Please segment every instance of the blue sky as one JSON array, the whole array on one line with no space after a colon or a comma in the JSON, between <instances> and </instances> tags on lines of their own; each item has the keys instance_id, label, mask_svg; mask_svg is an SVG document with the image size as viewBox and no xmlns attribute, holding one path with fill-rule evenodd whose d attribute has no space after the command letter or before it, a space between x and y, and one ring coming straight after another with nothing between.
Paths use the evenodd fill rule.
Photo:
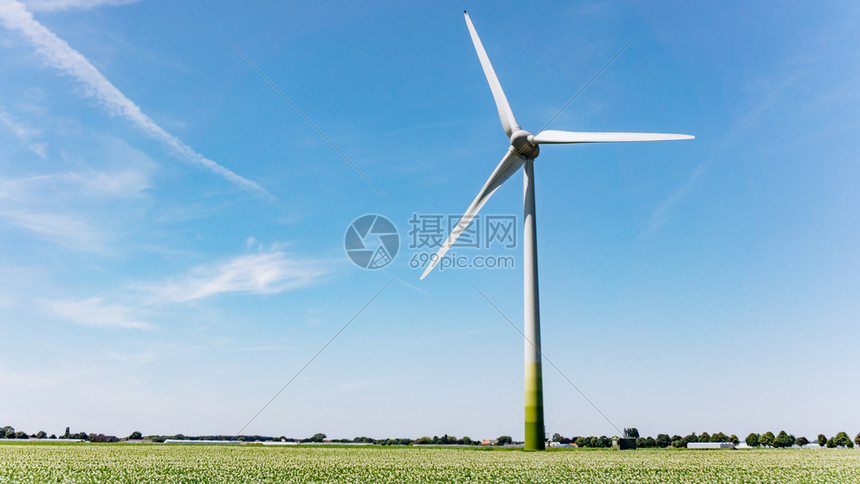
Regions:
<instances>
[{"instance_id":1,"label":"blue sky","mask_svg":"<svg viewBox=\"0 0 860 484\"><path fill-rule=\"evenodd\" d=\"M536 165L543 351L617 427L636 426L644 433L788 431L797 435L860 431L856 367L860 282L858 94L860 10L853 1L806 5L736 3L693 6L687 2L438 3L314 4L73 0L0 1L0 311L0 422L29 432L79 430L112 433L235 433L379 291L385 289L244 432L301 437L322 431L332 437L451 435L522 437L522 338L471 285L478 287L516 325L523 323L520 249L462 249L462 254L514 256L517 268L504 270L449 269L419 280L408 238L411 214L457 214L466 209L508 145L461 13L469 10L521 126L536 132L632 37L636 40L549 126L554 129L691 133L693 142L544 146ZM380 271L360 270L344 255L343 236L351 221L368 212L387 216L404 238L396 261ZM618 433L557 372L544 365L547 432L571 435ZM243 60L226 39L235 43L388 197L383 198ZM521 183L517 174L493 196L483 213L520 215Z\"/></svg>"}]
</instances>

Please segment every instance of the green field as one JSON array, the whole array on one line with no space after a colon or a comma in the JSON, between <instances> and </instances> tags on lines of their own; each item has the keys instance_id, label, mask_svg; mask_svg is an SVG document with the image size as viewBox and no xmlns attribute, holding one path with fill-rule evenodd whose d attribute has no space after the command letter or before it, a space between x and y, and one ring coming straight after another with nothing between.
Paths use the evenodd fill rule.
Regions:
<instances>
[{"instance_id":1,"label":"green field","mask_svg":"<svg viewBox=\"0 0 860 484\"><path fill-rule=\"evenodd\" d=\"M530 453L517 450L496 450L456 448L388 447L300 447L113 444L0 444L0 482L340 482L522 482L616 482L623 483L658 482L682 483L725 482L745 483L764 482L860 482L860 450L842 449L690 450L650 450L623 451L570 449Z\"/></svg>"}]
</instances>

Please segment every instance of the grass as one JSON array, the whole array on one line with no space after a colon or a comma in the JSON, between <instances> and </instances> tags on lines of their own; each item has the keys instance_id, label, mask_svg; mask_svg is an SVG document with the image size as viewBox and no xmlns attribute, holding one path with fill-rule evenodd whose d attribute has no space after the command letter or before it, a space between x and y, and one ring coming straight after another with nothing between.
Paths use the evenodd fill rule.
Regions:
<instances>
[{"instance_id":1,"label":"grass","mask_svg":"<svg viewBox=\"0 0 860 484\"><path fill-rule=\"evenodd\" d=\"M294 447L115 444L0 444L0 482L205 482L220 481L243 482L541 482L607 482L642 483L646 482L693 483L716 482L860 482L860 450L842 449L671 450L645 449L626 451L564 449L551 452L525 452L517 450L489 452L466 448L377 447Z\"/></svg>"}]
</instances>

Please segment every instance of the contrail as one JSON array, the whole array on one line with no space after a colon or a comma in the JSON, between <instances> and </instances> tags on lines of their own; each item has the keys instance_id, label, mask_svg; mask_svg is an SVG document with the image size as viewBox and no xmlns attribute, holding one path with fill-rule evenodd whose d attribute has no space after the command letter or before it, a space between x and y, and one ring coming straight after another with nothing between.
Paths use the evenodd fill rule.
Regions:
<instances>
[{"instance_id":1,"label":"contrail","mask_svg":"<svg viewBox=\"0 0 860 484\"><path fill-rule=\"evenodd\" d=\"M48 66L55 68L83 83L86 88L85 96L96 99L112 115L124 117L150 136L166 144L182 159L189 163L201 166L244 189L264 196L270 199L275 198L258 184L235 173L229 169L199 154L175 136L167 132L158 125L118 89L80 53L36 20L21 2L14 0L0 0L0 20L7 29L21 33L35 49Z\"/></svg>"}]
</instances>

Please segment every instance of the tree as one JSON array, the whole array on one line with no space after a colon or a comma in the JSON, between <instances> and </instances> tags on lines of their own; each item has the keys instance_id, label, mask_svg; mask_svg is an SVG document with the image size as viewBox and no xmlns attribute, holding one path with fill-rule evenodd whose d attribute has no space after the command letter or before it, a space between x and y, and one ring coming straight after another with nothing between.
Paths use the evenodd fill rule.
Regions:
<instances>
[{"instance_id":1,"label":"tree","mask_svg":"<svg viewBox=\"0 0 860 484\"><path fill-rule=\"evenodd\" d=\"M580 436L575 439L574 443L575 443L577 447L587 447L588 442L586 437L584 437Z\"/></svg>"},{"instance_id":2,"label":"tree","mask_svg":"<svg viewBox=\"0 0 860 484\"><path fill-rule=\"evenodd\" d=\"M131 440L138 440L142 439L142 435L141 432L137 431L133 431L129 436L128 439Z\"/></svg>"},{"instance_id":3,"label":"tree","mask_svg":"<svg viewBox=\"0 0 860 484\"><path fill-rule=\"evenodd\" d=\"M555 442L561 442L563 438L559 433L554 433L552 437L552 441Z\"/></svg>"},{"instance_id":4,"label":"tree","mask_svg":"<svg viewBox=\"0 0 860 484\"><path fill-rule=\"evenodd\" d=\"M775 435L769 431L759 437L759 445L764 446L770 446L770 447L774 446L775 440Z\"/></svg>"},{"instance_id":5,"label":"tree","mask_svg":"<svg viewBox=\"0 0 860 484\"><path fill-rule=\"evenodd\" d=\"M327 438L326 434L322 433L316 433L311 437L302 441L307 442L318 442L316 443L322 442Z\"/></svg>"},{"instance_id":6,"label":"tree","mask_svg":"<svg viewBox=\"0 0 860 484\"><path fill-rule=\"evenodd\" d=\"M47 438L47 436L46 432L42 431L40 431L36 434L36 438L43 439Z\"/></svg>"},{"instance_id":7,"label":"tree","mask_svg":"<svg viewBox=\"0 0 860 484\"><path fill-rule=\"evenodd\" d=\"M6 426L1 429L0 430L0 438L14 438L15 433L15 429L10 426Z\"/></svg>"},{"instance_id":8,"label":"tree","mask_svg":"<svg viewBox=\"0 0 860 484\"><path fill-rule=\"evenodd\" d=\"M637 428L625 428L623 432L623 436L626 438L636 438L641 437Z\"/></svg>"},{"instance_id":9,"label":"tree","mask_svg":"<svg viewBox=\"0 0 860 484\"><path fill-rule=\"evenodd\" d=\"M669 446L671 442L669 436L666 434L658 434L657 438L655 440L655 446L657 447L664 448Z\"/></svg>"},{"instance_id":10,"label":"tree","mask_svg":"<svg viewBox=\"0 0 860 484\"><path fill-rule=\"evenodd\" d=\"M512 443L512 437L504 435L497 438L497 445L501 445L510 444Z\"/></svg>"},{"instance_id":11,"label":"tree","mask_svg":"<svg viewBox=\"0 0 860 484\"><path fill-rule=\"evenodd\" d=\"M698 438L697 442L710 442L710 436L707 432L703 432Z\"/></svg>"},{"instance_id":12,"label":"tree","mask_svg":"<svg viewBox=\"0 0 860 484\"><path fill-rule=\"evenodd\" d=\"M724 433L720 432L719 432L712 435L711 434L710 442L728 442L728 438Z\"/></svg>"},{"instance_id":13,"label":"tree","mask_svg":"<svg viewBox=\"0 0 860 484\"><path fill-rule=\"evenodd\" d=\"M842 446L850 448L853 448L853 444L846 432L840 432L834 437L834 441L837 446Z\"/></svg>"},{"instance_id":14,"label":"tree","mask_svg":"<svg viewBox=\"0 0 860 484\"><path fill-rule=\"evenodd\" d=\"M739 443L739 438L734 434L733 434L729 437L729 441L733 443L734 445L738 445Z\"/></svg>"},{"instance_id":15,"label":"tree","mask_svg":"<svg viewBox=\"0 0 860 484\"><path fill-rule=\"evenodd\" d=\"M463 446L464 445L472 445L472 440L470 437L466 436L465 435L462 439Z\"/></svg>"},{"instance_id":16,"label":"tree","mask_svg":"<svg viewBox=\"0 0 860 484\"><path fill-rule=\"evenodd\" d=\"M783 429L774 440L773 446L778 448L782 448L791 447L794 443L795 439L793 435L787 434Z\"/></svg>"},{"instance_id":17,"label":"tree","mask_svg":"<svg viewBox=\"0 0 860 484\"><path fill-rule=\"evenodd\" d=\"M415 441L414 443L420 445L424 445L431 444L431 438L427 436L423 436L416 440ZM358 442L357 438L353 440L355 441L353 442Z\"/></svg>"},{"instance_id":18,"label":"tree","mask_svg":"<svg viewBox=\"0 0 860 484\"><path fill-rule=\"evenodd\" d=\"M833 437L830 437L826 442L826 446L829 448L834 448L837 446Z\"/></svg>"},{"instance_id":19,"label":"tree","mask_svg":"<svg viewBox=\"0 0 860 484\"><path fill-rule=\"evenodd\" d=\"M823 434L819 434L817 437L817 441L819 445L819 446L823 447L826 445L827 439L825 435Z\"/></svg>"},{"instance_id":20,"label":"tree","mask_svg":"<svg viewBox=\"0 0 860 484\"><path fill-rule=\"evenodd\" d=\"M802 447L808 444L809 442L807 438L805 437L798 437L795 441L795 445Z\"/></svg>"},{"instance_id":21,"label":"tree","mask_svg":"<svg viewBox=\"0 0 860 484\"><path fill-rule=\"evenodd\" d=\"M759 441L760 435L756 433L751 433L745 438L745 443L751 447L755 447L759 446Z\"/></svg>"},{"instance_id":22,"label":"tree","mask_svg":"<svg viewBox=\"0 0 860 484\"><path fill-rule=\"evenodd\" d=\"M28 439L29 437L26 433L22 431L17 431L19 432L15 432L14 437L17 439Z\"/></svg>"},{"instance_id":23,"label":"tree","mask_svg":"<svg viewBox=\"0 0 860 484\"><path fill-rule=\"evenodd\" d=\"M854 440L855 444L857 444L859 448L860 446L860 433L858 433Z\"/></svg>"}]
</instances>

